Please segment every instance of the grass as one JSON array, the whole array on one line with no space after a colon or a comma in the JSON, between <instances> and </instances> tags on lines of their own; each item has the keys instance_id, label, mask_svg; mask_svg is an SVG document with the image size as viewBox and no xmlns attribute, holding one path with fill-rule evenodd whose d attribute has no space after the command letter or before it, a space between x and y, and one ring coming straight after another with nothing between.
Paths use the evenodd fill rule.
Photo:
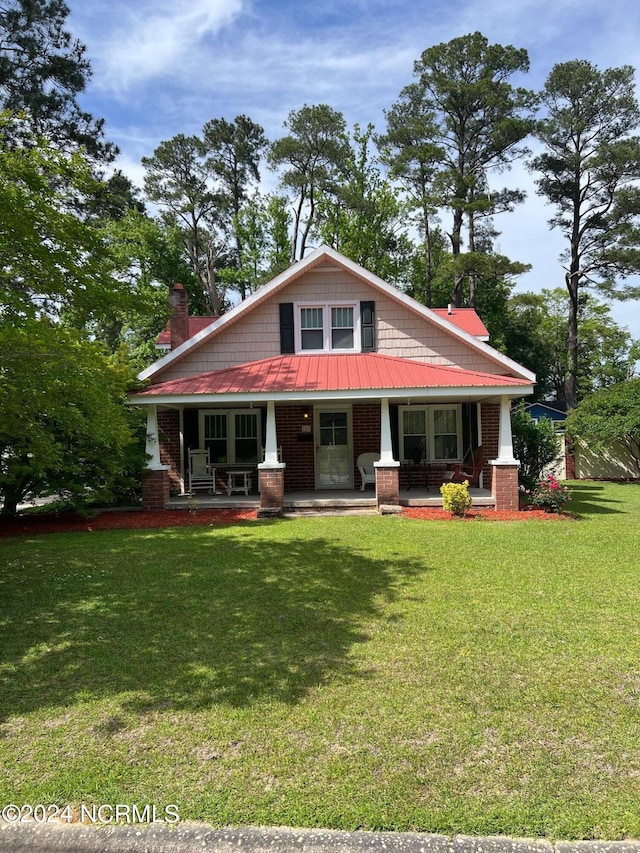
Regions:
<instances>
[{"instance_id":1,"label":"grass","mask_svg":"<svg viewBox=\"0 0 640 853\"><path fill-rule=\"evenodd\" d=\"M0 803L177 803L181 819L205 820L217 825L256 824L608 839L640 836L640 665L638 533L640 518L640 487L586 482L575 486L577 522L424 522L392 517L306 518L223 527L46 535L3 540L0 563Z\"/></svg>"}]
</instances>

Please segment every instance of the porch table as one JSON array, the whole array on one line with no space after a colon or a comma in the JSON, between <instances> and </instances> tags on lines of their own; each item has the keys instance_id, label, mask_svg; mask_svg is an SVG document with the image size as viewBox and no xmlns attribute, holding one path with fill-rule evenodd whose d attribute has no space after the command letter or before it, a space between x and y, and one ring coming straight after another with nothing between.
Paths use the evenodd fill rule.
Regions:
<instances>
[{"instance_id":1,"label":"porch table","mask_svg":"<svg viewBox=\"0 0 640 853\"><path fill-rule=\"evenodd\" d=\"M230 470L226 471L227 477L227 494L230 495L234 492L244 492L245 495L248 495L251 488L251 471L246 469L242 470Z\"/></svg>"}]
</instances>

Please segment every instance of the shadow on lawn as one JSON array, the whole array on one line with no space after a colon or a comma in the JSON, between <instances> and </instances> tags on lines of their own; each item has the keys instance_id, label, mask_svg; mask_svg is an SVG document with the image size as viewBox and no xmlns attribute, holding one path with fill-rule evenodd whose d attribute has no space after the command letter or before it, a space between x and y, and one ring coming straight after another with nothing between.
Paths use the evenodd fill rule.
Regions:
<instances>
[{"instance_id":1,"label":"shadow on lawn","mask_svg":"<svg viewBox=\"0 0 640 853\"><path fill-rule=\"evenodd\" d=\"M629 510L617 508L617 505L623 506L625 502L611 498L610 491L606 490L604 486L595 481L584 482L580 481L571 481L570 486L572 498L567 509L580 517L586 517L592 515L615 514L623 514Z\"/></svg>"},{"instance_id":2,"label":"shadow on lawn","mask_svg":"<svg viewBox=\"0 0 640 853\"><path fill-rule=\"evenodd\" d=\"M140 712L162 709L198 709L222 702L239 707L268 699L294 704L310 689L333 679L360 679L368 676L351 654L356 645L367 640L367 624L374 618L382 602L392 599L411 576L426 570L422 563L409 564L404 555L379 559L329 539L256 536L239 526L212 530L184 529L170 531L92 534L90 539L61 536L25 542L0 579L0 719L50 706L71 704L81 699L132 692L121 700L123 709Z\"/></svg>"}]
</instances>

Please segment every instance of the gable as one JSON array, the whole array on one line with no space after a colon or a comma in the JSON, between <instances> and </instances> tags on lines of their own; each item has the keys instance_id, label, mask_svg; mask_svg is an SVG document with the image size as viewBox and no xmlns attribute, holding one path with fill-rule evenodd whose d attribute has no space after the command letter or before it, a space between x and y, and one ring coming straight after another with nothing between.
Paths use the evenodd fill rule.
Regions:
<instances>
[{"instance_id":1,"label":"gable","mask_svg":"<svg viewBox=\"0 0 640 853\"><path fill-rule=\"evenodd\" d=\"M413 359L431 364L501 375L516 375L532 380L532 375L484 343L332 250L325 248L294 266L190 340L142 373L139 378L165 382L207 372L232 368L245 363L276 357L282 353L281 336L282 305L294 306L286 314L294 320L290 335L299 335L300 309L307 305L353 304L355 315L363 303L375 303L375 352L388 356ZM360 319L358 315L358 331L360 335Z\"/></svg>"}]
</instances>

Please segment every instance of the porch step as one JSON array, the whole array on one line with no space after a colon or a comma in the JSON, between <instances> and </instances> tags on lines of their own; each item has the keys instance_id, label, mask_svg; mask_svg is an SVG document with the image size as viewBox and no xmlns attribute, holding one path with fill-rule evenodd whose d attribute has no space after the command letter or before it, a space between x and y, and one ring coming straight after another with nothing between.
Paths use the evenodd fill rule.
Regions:
<instances>
[{"instance_id":1,"label":"porch step","mask_svg":"<svg viewBox=\"0 0 640 853\"><path fill-rule=\"evenodd\" d=\"M357 497L339 497L335 496L317 497L289 497L285 495L284 506L284 515L291 517L329 515L377 515L377 506L375 498Z\"/></svg>"}]
</instances>

